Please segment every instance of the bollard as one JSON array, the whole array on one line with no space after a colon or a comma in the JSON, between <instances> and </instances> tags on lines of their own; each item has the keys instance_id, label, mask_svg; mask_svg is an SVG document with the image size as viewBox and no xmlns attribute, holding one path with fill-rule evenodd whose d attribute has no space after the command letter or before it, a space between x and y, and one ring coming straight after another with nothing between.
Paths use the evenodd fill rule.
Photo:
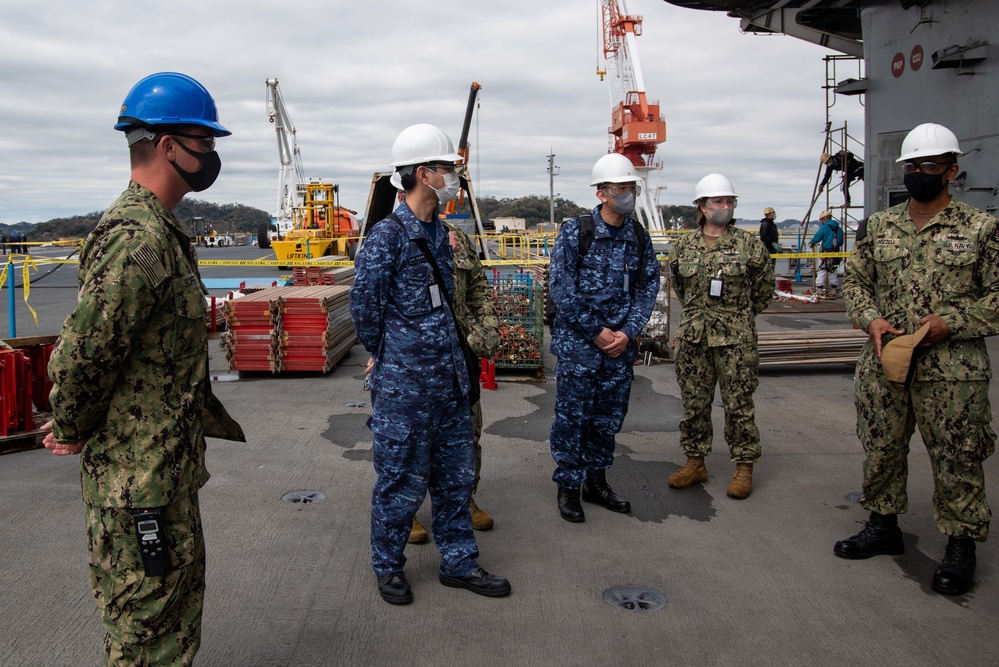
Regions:
<instances>
[{"instance_id":1,"label":"bollard","mask_svg":"<svg viewBox=\"0 0 999 667\"><path fill-rule=\"evenodd\" d=\"M9 335L11 339L17 337L16 330L15 299L14 292L14 287L15 279L13 267L13 263L10 256L8 256L8 262L5 271L9 280L7 287L8 291L9 323Z\"/></svg>"},{"instance_id":2,"label":"bollard","mask_svg":"<svg viewBox=\"0 0 999 667\"><path fill-rule=\"evenodd\" d=\"M481 367L482 369L479 380L483 389L495 390L497 389L495 365L495 361L491 359L481 359Z\"/></svg>"}]
</instances>

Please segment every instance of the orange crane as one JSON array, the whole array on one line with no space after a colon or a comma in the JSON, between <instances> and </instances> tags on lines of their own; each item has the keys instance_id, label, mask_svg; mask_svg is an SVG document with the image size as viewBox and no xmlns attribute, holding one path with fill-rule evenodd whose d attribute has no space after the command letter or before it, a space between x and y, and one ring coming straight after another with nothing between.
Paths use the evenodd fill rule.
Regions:
<instances>
[{"instance_id":1,"label":"orange crane","mask_svg":"<svg viewBox=\"0 0 999 667\"><path fill-rule=\"evenodd\" d=\"M654 200L648 177L655 171L658 180L662 165L654 159L658 146L666 140L666 123L657 100L648 99L639 60L636 38L642 34L642 16L628 14L624 0L597 0L601 26L601 49L605 66L596 68L602 82L609 72L611 101L610 152L620 153L629 159L645 182L645 186L636 206L640 219L650 231L663 231L662 216Z\"/></svg>"}]
</instances>

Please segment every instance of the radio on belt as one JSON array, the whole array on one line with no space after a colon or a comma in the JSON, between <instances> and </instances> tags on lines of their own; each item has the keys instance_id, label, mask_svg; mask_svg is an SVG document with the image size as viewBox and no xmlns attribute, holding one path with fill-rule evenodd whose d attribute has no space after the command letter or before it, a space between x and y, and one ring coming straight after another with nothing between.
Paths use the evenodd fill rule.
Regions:
<instances>
[{"instance_id":1,"label":"radio on belt","mask_svg":"<svg viewBox=\"0 0 999 667\"><path fill-rule=\"evenodd\" d=\"M170 570L169 556L166 549L164 532L166 524L160 507L150 509L139 509L133 510L137 538L144 571L147 576L165 576Z\"/></svg>"}]
</instances>

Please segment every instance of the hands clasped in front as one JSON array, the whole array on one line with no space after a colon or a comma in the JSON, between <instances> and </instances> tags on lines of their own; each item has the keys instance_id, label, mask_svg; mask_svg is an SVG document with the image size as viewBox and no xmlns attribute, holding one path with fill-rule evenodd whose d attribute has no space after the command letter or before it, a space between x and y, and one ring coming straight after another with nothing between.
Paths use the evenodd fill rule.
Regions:
<instances>
[{"instance_id":1,"label":"hands clasped in front","mask_svg":"<svg viewBox=\"0 0 999 667\"><path fill-rule=\"evenodd\" d=\"M615 358L621 355L625 350L629 342L628 336L622 332L618 331L613 331L605 327L597 337L593 339L594 344L603 352L611 358Z\"/></svg>"}]
</instances>

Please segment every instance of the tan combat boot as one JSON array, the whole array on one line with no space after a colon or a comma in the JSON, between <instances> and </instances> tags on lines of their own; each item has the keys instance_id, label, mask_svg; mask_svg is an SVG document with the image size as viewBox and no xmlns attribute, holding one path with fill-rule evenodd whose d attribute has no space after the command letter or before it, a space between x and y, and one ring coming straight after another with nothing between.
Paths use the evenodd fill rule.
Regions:
<instances>
[{"instance_id":1,"label":"tan combat boot","mask_svg":"<svg viewBox=\"0 0 999 667\"><path fill-rule=\"evenodd\" d=\"M685 464L678 470L668 477L668 485L675 488L686 488L694 484L706 481L708 477L704 461L704 457L694 457L688 456Z\"/></svg>"},{"instance_id":2,"label":"tan combat boot","mask_svg":"<svg viewBox=\"0 0 999 667\"><path fill-rule=\"evenodd\" d=\"M470 498L471 523L474 530L488 530L492 528L494 524L493 518L485 511L478 506L474 498Z\"/></svg>"},{"instance_id":3,"label":"tan combat boot","mask_svg":"<svg viewBox=\"0 0 999 667\"><path fill-rule=\"evenodd\" d=\"M752 474L753 464L749 463L737 463L735 470L727 490L727 494L731 497L738 499L746 499L751 493Z\"/></svg>"},{"instance_id":4,"label":"tan combat boot","mask_svg":"<svg viewBox=\"0 0 999 667\"><path fill-rule=\"evenodd\" d=\"M417 544L421 544L427 542L429 538L428 532L415 515L413 518L413 524L410 535L407 541L408 543Z\"/></svg>"}]
</instances>

